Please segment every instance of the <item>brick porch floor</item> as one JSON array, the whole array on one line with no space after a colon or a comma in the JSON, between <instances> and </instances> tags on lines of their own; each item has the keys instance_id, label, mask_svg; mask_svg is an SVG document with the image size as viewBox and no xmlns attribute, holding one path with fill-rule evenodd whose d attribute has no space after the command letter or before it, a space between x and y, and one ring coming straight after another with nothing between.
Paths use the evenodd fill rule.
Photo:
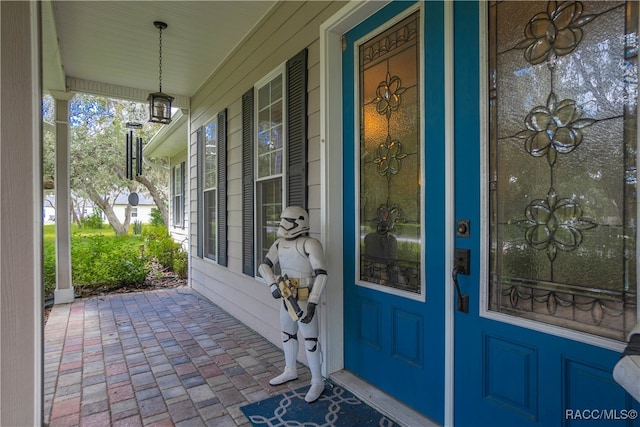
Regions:
<instances>
[{"instance_id":1,"label":"brick porch floor","mask_svg":"<svg viewBox=\"0 0 640 427\"><path fill-rule=\"evenodd\" d=\"M268 380L282 371L284 363L282 351L193 290L183 287L179 288L78 299L74 303L54 306L45 328L45 422L52 426L250 426L238 407L309 384L309 370L299 363L299 379L278 387L269 386Z\"/></svg>"}]
</instances>

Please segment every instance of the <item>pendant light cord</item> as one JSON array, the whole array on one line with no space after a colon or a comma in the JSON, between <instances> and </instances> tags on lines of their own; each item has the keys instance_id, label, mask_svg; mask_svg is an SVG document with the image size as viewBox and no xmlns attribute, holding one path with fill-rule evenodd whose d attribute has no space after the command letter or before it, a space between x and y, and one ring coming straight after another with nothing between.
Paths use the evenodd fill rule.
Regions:
<instances>
[{"instance_id":1,"label":"pendant light cord","mask_svg":"<svg viewBox=\"0 0 640 427\"><path fill-rule=\"evenodd\" d=\"M160 26L159 31L159 92L162 92L162 29Z\"/></svg>"}]
</instances>

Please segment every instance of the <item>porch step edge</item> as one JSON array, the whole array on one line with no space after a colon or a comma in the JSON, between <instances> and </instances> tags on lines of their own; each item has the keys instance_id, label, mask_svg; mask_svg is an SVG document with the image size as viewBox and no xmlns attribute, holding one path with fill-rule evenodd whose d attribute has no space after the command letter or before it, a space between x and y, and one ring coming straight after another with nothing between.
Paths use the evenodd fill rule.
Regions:
<instances>
[{"instance_id":1,"label":"porch step edge","mask_svg":"<svg viewBox=\"0 0 640 427\"><path fill-rule=\"evenodd\" d=\"M340 370L329 375L329 379L347 390L364 402L381 413L404 427L441 427L441 425L426 417L389 395L351 373L345 370Z\"/></svg>"}]
</instances>

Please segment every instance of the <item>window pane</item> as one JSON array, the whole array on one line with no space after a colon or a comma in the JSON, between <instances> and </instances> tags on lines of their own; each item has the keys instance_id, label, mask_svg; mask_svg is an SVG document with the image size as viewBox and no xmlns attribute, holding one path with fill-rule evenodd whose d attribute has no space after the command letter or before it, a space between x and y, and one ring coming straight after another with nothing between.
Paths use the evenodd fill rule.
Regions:
<instances>
[{"instance_id":1,"label":"window pane","mask_svg":"<svg viewBox=\"0 0 640 427\"><path fill-rule=\"evenodd\" d=\"M273 105L271 109L271 120L272 120L274 124L283 123L283 106L281 102L280 102L273 104Z\"/></svg>"},{"instance_id":2,"label":"window pane","mask_svg":"<svg viewBox=\"0 0 640 427\"><path fill-rule=\"evenodd\" d=\"M257 183L256 193L257 197L258 213L257 217L259 222L258 233L258 264L262 263L269 249L277 238L276 234L280 223L280 215L283 209L282 202L282 180L279 178Z\"/></svg>"},{"instance_id":3,"label":"window pane","mask_svg":"<svg viewBox=\"0 0 640 427\"><path fill-rule=\"evenodd\" d=\"M205 150L204 157L205 155L204 166L204 188L207 189L215 188L217 185L217 122L213 122L205 126Z\"/></svg>"},{"instance_id":4,"label":"window pane","mask_svg":"<svg viewBox=\"0 0 640 427\"><path fill-rule=\"evenodd\" d=\"M270 83L271 89L271 103L275 103L280 100L282 99L282 75L279 75L273 79Z\"/></svg>"},{"instance_id":5,"label":"window pane","mask_svg":"<svg viewBox=\"0 0 640 427\"><path fill-rule=\"evenodd\" d=\"M416 293L421 293L421 192L420 116L419 57L419 14L417 12L361 45L359 49L361 143L360 148L360 208L359 227L361 238L359 280Z\"/></svg>"},{"instance_id":6,"label":"window pane","mask_svg":"<svg viewBox=\"0 0 640 427\"><path fill-rule=\"evenodd\" d=\"M282 127L283 121L282 75L279 75L263 86L258 91L258 133L257 138L258 172L258 178L268 177L282 173L282 166L281 161L277 163L276 159L282 157L283 141Z\"/></svg>"},{"instance_id":7,"label":"window pane","mask_svg":"<svg viewBox=\"0 0 640 427\"><path fill-rule=\"evenodd\" d=\"M177 166L173 168L173 180L174 184L173 189L173 226L183 226L183 219L182 219L184 208L182 201L182 170L181 166Z\"/></svg>"},{"instance_id":8,"label":"window pane","mask_svg":"<svg viewBox=\"0 0 640 427\"><path fill-rule=\"evenodd\" d=\"M271 103L270 93L270 89L271 89L269 84L267 84L259 89L258 92L258 109L261 110L266 107Z\"/></svg>"},{"instance_id":9,"label":"window pane","mask_svg":"<svg viewBox=\"0 0 640 427\"><path fill-rule=\"evenodd\" d=\"M217 259L217 216L216 193L216 189L211 190L204 192L204 250L205 257L215 260Z\"/></svg>"},{"instance_id":10,"label":"window pane","mask_svg":"<svg viewBox=\"0 0 640 427\"><path fill-rule=\"evenodd\" d=\"M489 88L490 122L490 301L489 309L623 341L636 320L636 200L637 3L611 2L556 3L538 2L498 2L490 4Z\"/></svg>"},{"instance_id":11,"label":"window pane","mask_svg":"<svg viewBox=\"0 0 640 427\"><path fill-rule=\"evenodd\" d=\"M178 195L181 191L182 187L182 180L181 167L177 166L173 168L174 170L174 195Z\"/></svg>"}]
</instances>

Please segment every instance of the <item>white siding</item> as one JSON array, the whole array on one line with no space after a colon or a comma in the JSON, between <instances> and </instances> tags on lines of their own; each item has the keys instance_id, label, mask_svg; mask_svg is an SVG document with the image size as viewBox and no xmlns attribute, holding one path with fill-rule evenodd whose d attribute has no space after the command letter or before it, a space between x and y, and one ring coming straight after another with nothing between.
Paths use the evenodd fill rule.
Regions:
<instances>
[{"instance_id":1,"label":"white siding","mask_svg":"<svg viewBox=\"0 0 640 427\"><path fill-rule=\"evenodd\" d=\"M341 8L345 3L312 1L308 2L285 1L278 4L226 60L191 100L191 130L195 130L225 107L228 111L228 267L221 267L210 261L197 258L197 202L196 195L197 177L195 137L191 139L190 162L188 166L190 183L191 268L190 277L192 286L240 320L279 346L281 340L278 316L279 302L269 297L268 289L263 282L242 273L242 195L241 191L242 171L242 142L241 97L255 83L276 67L304 49L308 49L308 201L312 236L320 237L320 131L319 124L320 106L319 25Z\"/></svg>"},{"instance_id":2,"label":"white siding","mask_svg":"<svg viewBox=\"0 0 640 427\"><path fill-rule=\"evenodd\" d=\"M136 208L136 216L131 215L131 225L135 221L139 221L143 223L150 223L151 217L151 210L157 206L154 204L152 205L139 205L131 208ZM126 215L126 209L128 205L124 205L116 204L113 208L114 213L121 223L125 221Z\"/></svg>"}]
</instances>

